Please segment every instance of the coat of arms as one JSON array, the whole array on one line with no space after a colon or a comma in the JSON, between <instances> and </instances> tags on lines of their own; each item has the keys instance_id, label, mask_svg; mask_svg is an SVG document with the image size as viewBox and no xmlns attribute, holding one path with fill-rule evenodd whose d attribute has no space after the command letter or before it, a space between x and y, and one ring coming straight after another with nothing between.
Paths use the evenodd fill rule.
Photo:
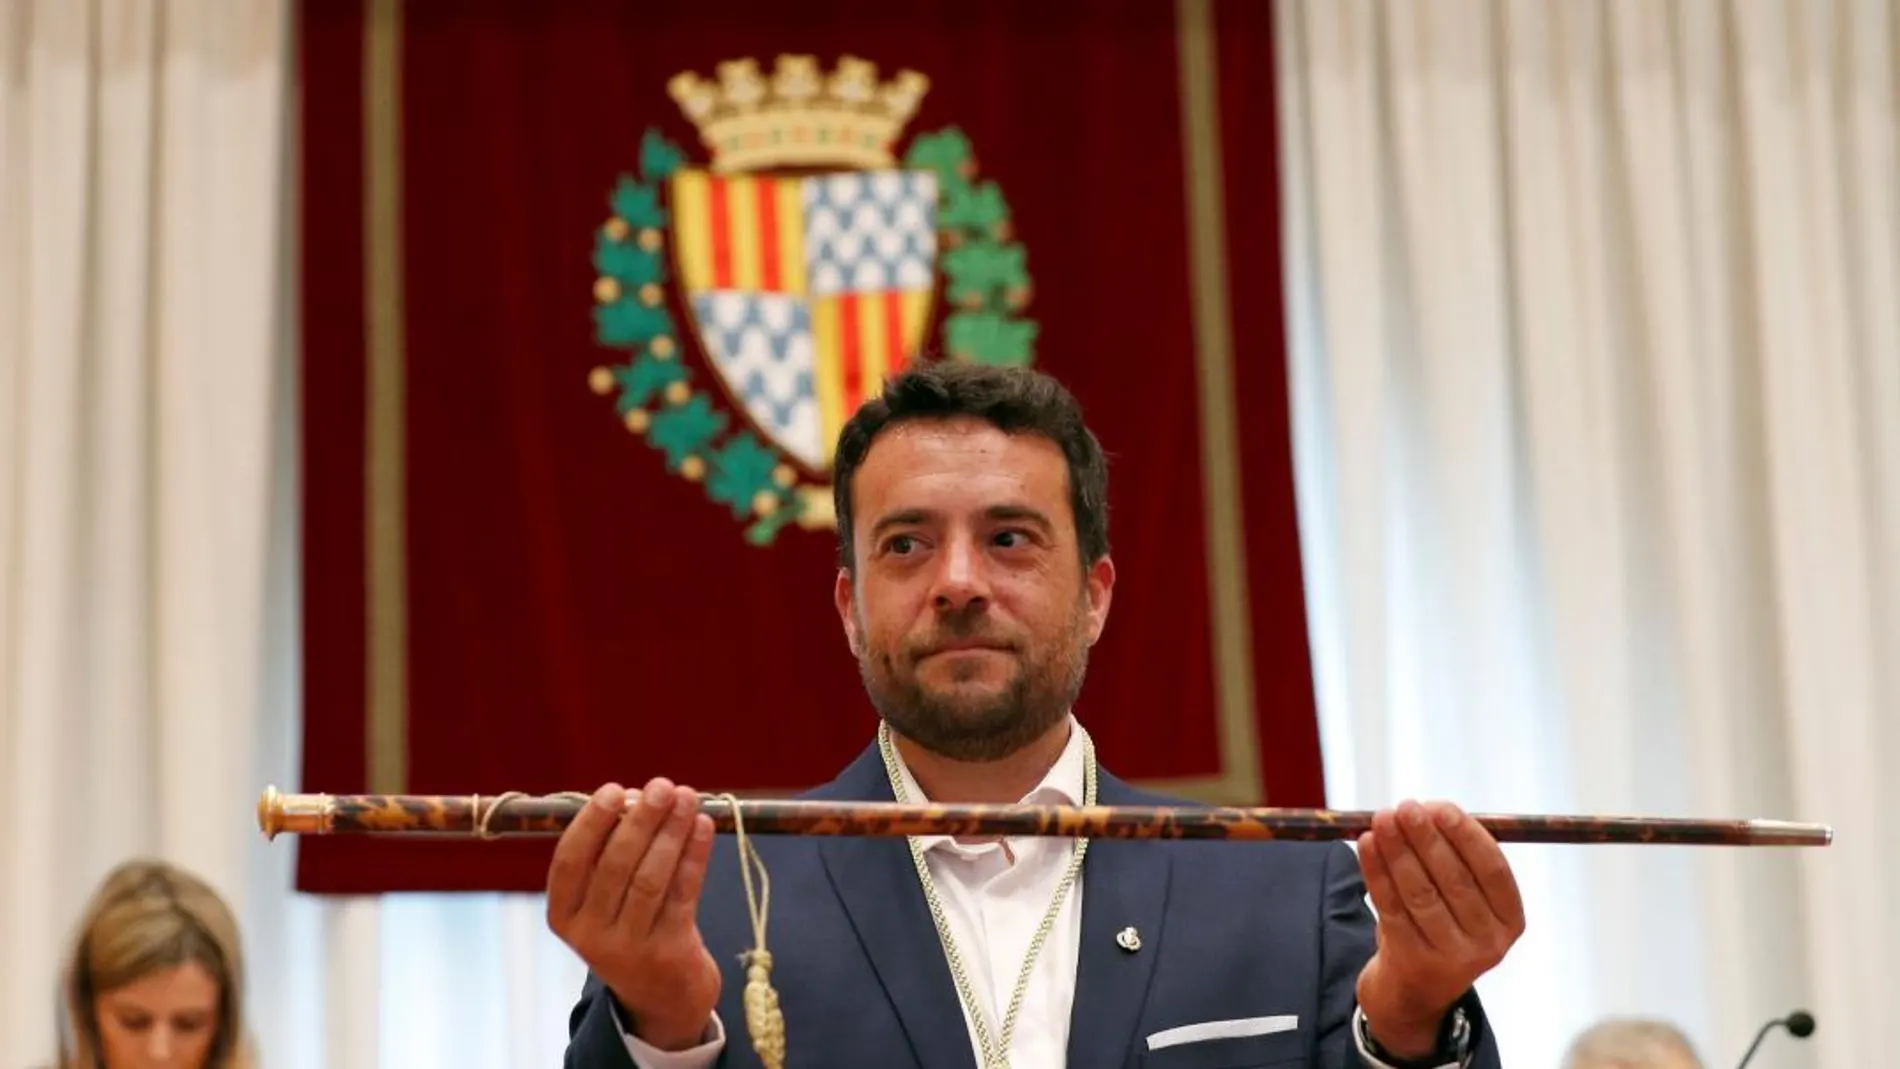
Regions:
<instances>
[{"instance_id":1,"label":"coat of arms","mask_svg":"<svg viewBox=\"0 0 1900 1069\"><path fill-rule=\"evenodd\" d=\"M752 58L723 62L715 82L688 71L672 78L668 91L699 132L711 159L698 167L656 130L646 131L637 176L621 175L594 252L597 339L628 359L594 369L589 380L596 393L613 398L622 421L662 453L670 471L704 484L710 498L748 523L747 540L765 546L789 523L817 530L835 526L829 479L832 447L843 421L907 363L934 358L1019 365L1032 361L1035 324L1020 315L1031 294L1023 249L1012 240L1007 204L995 183L978 180L970 144L956 127L916 136L899 158L897 145L929 86L924 75L908 70L883 83L870 61L846 55L829 74L810 55L782 55L769 79ZM703 364L715 386L695 389L690 363ZM683 338L674 309L692 328Z\"/></svg>"}]
</instances>

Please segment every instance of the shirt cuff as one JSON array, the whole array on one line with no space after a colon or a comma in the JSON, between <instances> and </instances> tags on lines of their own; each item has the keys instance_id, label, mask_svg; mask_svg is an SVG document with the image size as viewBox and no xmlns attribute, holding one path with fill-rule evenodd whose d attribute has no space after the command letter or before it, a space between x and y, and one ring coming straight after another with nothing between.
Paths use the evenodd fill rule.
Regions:
<instances>
[{"instance_id":1,"label":"shirt cuff","mask_svg":"<svg viewBox=\"0 0 1900 1069\"><path fill-rule=\"evenodd\" d=\"M710 1069L715 1064L725 1045L725 1035L722 1022L716 1012L712 1015L700 1044L682 1051L662 1051L630 1033L627 1029L618 1006L610 1000L610 1008L615 1026L636 1069Z\"/></svg>"},{"instance_id":2,"label":"shirt cuff","mask_svg":"<svg viewBox=\"0 0 1900 1069\"><path fill-rule=\"evenodd\" d=\"M1361 1061L1367 1069L1397 1069L1392 1064L1382 1060L1371 1053L1366 1043L1367 1029L1362 1009L1355 1007L1351 1028L1354 1044ZM1460 1052L1459 1058L1430 1067L1430 1069L1466 1069L1470 1059L1469 1049Z\"/></svg>"}]
</instances>

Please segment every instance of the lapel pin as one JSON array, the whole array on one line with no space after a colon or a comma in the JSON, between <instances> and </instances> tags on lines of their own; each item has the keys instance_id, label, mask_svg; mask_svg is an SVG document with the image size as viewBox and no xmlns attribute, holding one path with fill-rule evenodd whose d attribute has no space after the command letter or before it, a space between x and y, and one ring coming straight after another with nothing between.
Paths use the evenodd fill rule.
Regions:
<instances>
[{"instance_id":1,"label":"lapel pin","mask_svg":"<svg viewBox=\"0 0 1900 1069\"><path fill-rule=\"evenodd\" d=\"M1138 951L1141 946L1141 940L1137 929L1131 926L1122 929L1116 936L1116 942L1123 950L1132 953Z\"/></svg>"}]
</instances>

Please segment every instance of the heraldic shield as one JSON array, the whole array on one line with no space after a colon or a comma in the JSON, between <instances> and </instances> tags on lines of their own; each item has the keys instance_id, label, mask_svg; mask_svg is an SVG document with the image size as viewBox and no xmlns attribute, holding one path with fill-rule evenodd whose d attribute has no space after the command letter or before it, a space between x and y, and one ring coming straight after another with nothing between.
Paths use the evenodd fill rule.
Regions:
<instances>
[{"instance_id":1,"label":"heraldic shield","mask_svg":"<svg viewBox=\"0 0 1900 1069\"><path fill-rule=\"evenodd\" d=\"M831 484L834 445L845 422L893 376L919 360L941 359L1002 365L1031 364L1037 325L1022 315L1032 288L1001 189L979 175L972 146L955 125L903 138L930 82L909 69L882 80L872 62L846 55L828 72L810 55L781 55L769 75L751 58L722 61L713 80L688 70L669 78L668 89L708 154L701 164L651 126L641 141L638 176L621 174L594 249L596 338L628 359L590 369L589 388L612 401L623 424L663 454L670 472L704 485L708 497L748 523L744 537L754 545L769 545L783 528L835 529ZM698 360L679 341L688 332L698 338ZM696 365L718 386L695 385Z\"/></svg>"},{"instance_id":2,"label":"heraldic shield","mask_svg":"<svg viewBox=\"0 0 1900 1069\"><path fill-rule=\"evenodd\" d=\"M915 358L926 336L936 286L938 177L930 171L886 168L787 176L682 170L673 175L669 191L677 269L685 303L711 366L760 432L808 471L827 472L842 423L887 379Z\"/></svg>"}]
</instances>

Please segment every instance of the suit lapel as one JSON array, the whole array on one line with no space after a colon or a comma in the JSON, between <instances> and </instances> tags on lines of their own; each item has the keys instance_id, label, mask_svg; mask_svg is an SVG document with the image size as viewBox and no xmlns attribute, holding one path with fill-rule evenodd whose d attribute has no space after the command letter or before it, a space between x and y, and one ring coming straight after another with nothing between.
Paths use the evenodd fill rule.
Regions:
<instances>
[{"instance_id":1,"label":"suit lapel","mask_svg":"<svg viewBox=\"0 0 1900 1069\"><path fill-rule=\"evenodd\" d=\"M1161 944L1171 870L1170 853L1163 844L1128 840L1092 839L1084 862L1082 915L1075 995L1071 1014L1068 1065L1110 1068L1126 1064ZM1103 772L1097 799L1103 804L1136 804L1141 796ZM1139 936L1140 948L1132 953L1118 945L1117 934L1132 926Z\"/></svg>"},{"instance_id":2,"label":"suit lapel","mask_svg":"<svg viewBox=\"0 0 1900 1069\"><path fill-rule=\"evenodd\" d=\"M976 1060L958 995L906 843L902 838L840 837L823 840L819 846L829 879L848 916L861 945L900 1020L920 1069L975 1069ZM843 799L890 801L894 797L874 746L819 795Z\"/></svg>"}]
</instances>

